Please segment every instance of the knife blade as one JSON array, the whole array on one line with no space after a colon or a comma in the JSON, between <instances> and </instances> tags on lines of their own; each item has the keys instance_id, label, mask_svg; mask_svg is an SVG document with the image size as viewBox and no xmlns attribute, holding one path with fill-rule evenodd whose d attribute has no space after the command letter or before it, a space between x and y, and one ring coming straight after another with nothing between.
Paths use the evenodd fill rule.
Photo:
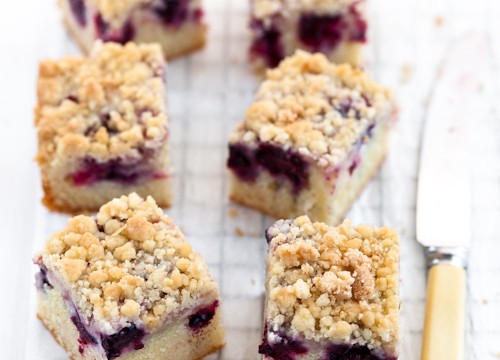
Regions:
<instances>
[{"instance_id":1,"label":"knife blade","mask_svg":"<svg viewBox=\"0 0 500 360\"><path fill-rule=\"evenodd\" d=\"M450 47L438 73L428 109L423 133L417 191L417 222L416 229L417 241L425 247L429 269L428 284L422 351L422 360L460 360L464 358L465 275L468 249L471 241L471 183L470 179L471 121L474 117L475 108L481 101L478 88L481 83L479 60L488 57L488 37L478 34L469 34L460 38Z\"/></svg>"}]
</instances>

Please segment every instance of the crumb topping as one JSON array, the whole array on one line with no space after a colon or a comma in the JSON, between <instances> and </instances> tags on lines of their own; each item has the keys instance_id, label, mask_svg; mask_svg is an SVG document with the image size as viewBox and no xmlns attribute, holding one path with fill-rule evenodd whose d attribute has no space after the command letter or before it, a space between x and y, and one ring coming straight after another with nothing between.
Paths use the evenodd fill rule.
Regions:
<instances>
[{"instance_id":1,"label":"crumb topping","mask_svg":"<svg viewBox=\"0 0 500 360\"><path fill-rule=\"evenodd\" d=\"M324 14L331 14L333 15L346 10L350 5L362 2L364 0L253 0L252 13L253 17L259 19L269 18L277 14L284 14L302 12L308 12L321 15Z\"/></svg>"},{"instance_id":2,"label":"crumb topping","mask_svg":"<svg viewBox=\"0 0 500 360\"><path fill-rule=\"evenodd\" d=\"M112 333L122 328L129 322L142 323L151 331L161 325L167 316L181 310L204 295L218 296L217 285L209 273L202 257L193 250L178 227L175 226L171 218L164 214L151 196L145 200L133 193L128 196L117 198L102 206L95 218L81 215L70 219L65 229L52 235L40 255L40 262L64 282L61 288L69 287L81 315L90 319L104 332Z\"/></svg>"},{"instance_id":3,"label":"crumb topping","mask_svg":"<svg viewBox=\"0 0 500 360\"><path fill-rule=\"evenodd\" d=\"M374 82L363 71L348 64L336 65L328 61L324 54L312 54L299 50L292 56L286 59L276 68L267 72L267 78L261 85L256 95L255 102L247 109L245 121L239 124L236 131L230 138L230 142L245 142L251 145L260 142L273 142L287 149L293 147L303 155L313 158L322 168L338 164L348 156L354 145L365 137L376 122L391 122L394 116L395 108L390 91Z\"/></svg>"},{"instance_id":4,"label":"crumb topping","mask_svg":"<svg viewBox=\"0 0 500 360\"><path fill-rule=\"evenodd\" d=\"M167 135L167 119L163 75L165 64L159 45L138 45L131 43L124 46L113 43L97 43L89 58L79 57L66 57L59 60L48 60L40 63L38 86L38 103L35 109L36 125L38 130L39 146L37 160L42 164L49 162L57 155L61 157L77 157L90 156L102 162L118 157L136 158L145 151L158 149L165 142Z\"/></svg>"},{"instance_id":5,"label":"crumb topping","mask_svg":"<svg viewBox=\"0 0 500 360\"><path fill-rule=\"evenodd\" d=\"M268 293L267 318L270 326L276 331L284 328L302 334L305 338L315 340L328 339L333 342L365 345L371 348L382 347L394 348L398 341L399 277L398 273L399 253L399 240L397 234L389 228L373 228L366 226L353 227L348 221L337 227L331 227L323 223L313 222L305 215L294 220L280 220L267 230L267 235L270 241L267 265L268 276L266 285Z\"/></svg>"}]
</instances>

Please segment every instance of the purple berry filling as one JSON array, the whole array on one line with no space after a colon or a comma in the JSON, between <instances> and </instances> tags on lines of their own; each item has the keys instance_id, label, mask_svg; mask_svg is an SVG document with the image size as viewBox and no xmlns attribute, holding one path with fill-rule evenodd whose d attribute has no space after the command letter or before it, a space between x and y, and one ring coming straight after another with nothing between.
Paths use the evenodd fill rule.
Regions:
<instances>
[{"instance_id":1,"label":"purple berry filling","mask_svg":"<svg viewBox=\"0 0 500 360\"><path fill-rule=\"evenodd\" d=\"M343 117L347 117L352 105L352 99L350 98L345 98L340 101L337 109ZM357 112L357 115L359 115L359 112Z\"/></svg>"},{"instance_id":2,"label":"purple berry filling","mask_svg":"<svg viewBox=\"0 0 500 360\"><path fill-rule=\"evenodd\" d=\"M220 303L216 300L212 305L203 308L199 310L194 314L189 317L189 324L188 322L189 327L195 331L197 331L207 326L213 318L217 309Z\"/></svg>"},{"instance_id":3,"label":"purple berry filling","mask_svg":"<svg viewBox=\"0 0 500 360\"><path fill-rule=\"evenodd\" d=\"M101 335L101 344L106 354L108 359L113 359L119 357L125 350L130 349L138 350L143 348L144 346L142 341L145 335L145 331L136 327L136 325L132 324L128 327L124 328L116 334L110 335ZM97 340L88 332L77 311L74 309L74 315L70 316L72 321L76 327L80 335L78 340L79 346L79 353L84 354L85 346L97 344Z\"/></svg>"},{"instance_id":4,"label":"purple berry filling","mask_svg":"<svg viewBox=\"0 0 500 360\"><path fill-rule=\"evenodd\" d=\"M365 20L357 8L357 4L353 4L346 15L316 15L308 13L302 15L298 21L297 38L311 51L316 51L329 52L336 48L339 43L343 40L362 42L366 42L367 24ZM281 39L282 35L277 24L279 21L280 16L278 15L268 24L261 20L252 19L250 26L254 34L254 39L250 51L251 58L263 58L269 67L276 67L285 56L285 51Z\"/></svg>"},{"instance_id":5,"label":"purple berry filling","mask_svg":"<svg viewBox=\"0 0 500 360\"><path fill-rule=\"evenodd\" d=\"M362 42L363 43L367 41L367 27L368 29L367 23L358 10L355 3L354 5L350 7L349 11L351 19L350 32L349 36L349 40L354 41Z\"/></svg>"},{"instance_id":6,"label":"purple berry filling","mask_svg":"<svg viewBox=\"0 0 500 360\"><path fill-rule=\"evenodd\" d=\"M366 130L365 134L366 134L367 137L371 138L373 136L375 125L375 123L371 123L373 124L370 124Z\"/></svg>"},{"instance_id":7,"label":"purple berry filling","mask_svg":"<svg viewBox=\"0 0 500 360\"><path fill-rule=\"evenodd\" d=\"M120 158L101 163L90 157L85 157L79 170L71 175L72 180L75 186L90 186L100 181L112 181L120 183L124 185L134 185L146 179L160 179L168 177L164 172L151 169L146 159L134 159L132 160Z\"/></svg>"},{"instance_id":8,"label":"purple berry filling","mask_svg":"<svg viewBox=\"0 0 500 360\"><path fill-rule=\"evenodd\" d=\"M325 360L397 360L397 358L391 357L380 357L374 354L369 348L365 346L355 345L331 345L327 350Z\"/></svg>"},{"instance_id":9,"label":"purple berry filling","mask_svg":"<svg viewBox=\"0 0 500 360\"><path fill-rule=\"evenodd\" d=\"M47 277L47 270L46 268L41 266L39 271L35 275L35 282L37 289L42 290L44 290L46 287L51 288L53 287L49 281Z\"/></svg>"},{"instance_id":10,"label":"purple berry filling","mask_svg":"<svg viewBox=\"0 0 500 360\"><path fill-rule=\"evenodd\" d=\"M101 343L106 353L108 359L113 359L118 357L122 354L124 350L130 349L137 350L141 349L145 346L142 341L145 335L145 330L137 328L135 324L130 324L130 326L122 329L121 331L115 334L107 336L101 336Z\"/></svg>"},{"instance_id":11,"label":"purple berry filling","mask_svg":"<svg viewBox=\"0 0 500 360\"><path fill-rule=\"evenodd\" d=\"M257 166L262 167L275 176L285 178L291 182L294 193L299 193L302 189L308 185L308 164L301 155L294 151L286 151L280 147L270 143L264 142L259 144L255 152L241 144L234 144L230 145L229 152L228 167L235 172L238 177L244 181L254 181L258 174Z\"/></svg>"},{"instance_id":12,"label":"purple berry filling","mask_svg":"<svg viewBox=\"0 0 500 360\"><path fill-rule=\"evenodd\" d=\"M142 146L137 149L139 156L129 157L120 157L104 162L100 162L91 157L86 157L82 159L78 170L69 176L75 186L88 186L100 181L114 181L126 185L133 185L145 180L152 179L163 179L168 176L164 171L158 170L153 168L152 163L159 150L158 148L149 148ZM103 126L109 135L114 135L118 133L118 130L110 120L110 114L101 114L100 121L86 129L84 135L91 138ZM166 141L168 136L166 133L162 141ZM144 130L144 136L147 136Z\"/></svg>"},{"instance_id":13,"label":"purple berry filling","mask_svg":"<svg viewBox=\"0 0 500 360\"><path fill-rule=\"evenodd\" d=\"M187 18L189 9L186 1L174 0L162 0L152 9L164 23L170 25L177 26L184 22Z\"/></svg>"},{"instance_id":14,"label":"purple berry filling","mask_svg":"<svg viewBox=\"0 0 500 360\"><path fill-rule=\"evenodd\" d=\"M273 238L273 236L269 233L269 229L270 229L271 228L266 229L265 234L266 240L269 245L270 243Z\"/></svg>"},{"instance_id":15,"label":"purple berry filling","mask_svg":"<svg viewBox=\"0 0 500 360\"><path fill-rule=\"evenodd\" d=\"M79 351L82 355L83 354L85 346L91 344L97 344L97 342L95 338L86 330L86 328L82 322L80 317L79 314L78 314L75 309L74 314L74 315L71 316L71 320L76 327L80 335L78 339L79 347Z\"/></svg>"},{"instance_id":16,"label":"purple berry filling","mask_svg":"<svg viewBox=\"0 0 500 360\"><path fill-rule=\"evenodd\" d=\"M268 340L268 328L267 323L264 330L264 336L262 344L259 347L259 353L268 357L274 360L295 360L297 355L301 355L306 354L308 350L303 343L299 340L291 338L282 333L274 333L278 338L279 336L279 341L271 344Z\"/></svg>"},{"instance_id":17,"label":"purple berry filling","mask_svg":"<svg viewBox=\"0 0 500 360\"><path fill-rule=\"evenodd\" d=\"M65 98L68 100L78 104L79 102L79 101L77 97L78 96L73 95L69 95Z\"/></svg>"},{"instance_id":18,"label":"purple berry filling","mask_svg":"<svg viewBox=\"0 0 500 360\"><path fill-rule=\"evenodd\" d=\"M349 171L349 175L352 175L357 168L358 168L362 161L360 153L362 146L366 143L368 139L372 138L375 126L375 123L371 123L367 128L364 134L357 143L355 147L355 153L351 164L348 170Z\"/></svg>"},{"instance_id":19,"label":"purple berry filling","mask_svg":"<svg viewBox=\"0 0 500 360\"><path fill-rule=\"evenodd\" d=\"M301 42L313 51L331 51L344 39L351 41L366 42L367 24L355 5L350 7L347 15L325 15L303 14L299 21L298 36Z\"/></svg>"},{"instance_id":20,"label":"purple berry filling","mask_svg":"<svg viewBox=\"0 0 500 360\"><path fill-rule=\"evenodd\" d=\"M129 20L119 29L112 29L109 25L103 18L100 14L96 14L94 18L94 22L96 30L96 34L97 38L101 39L106 42L116 42L122 44L124 44L132 40L135 36L135 28Z\"/></svg>"},{"instance_id":21,"label":"purple berry filling","mask_svg":"<svg viewBox=\"0 0 500 360\"><path fill-rule=\"evenodd\" d=\"M111 117L109 113L105 113L100 115L100 121L88 127L84 134L85 136L89 137L94 136L96 132L101 128L99 127L104 127L109 135L113 135L118 133L118 129L111 123Z\"/></svg>"},{"instance_id":22,"label":"purple berry filling","mask_svg":"<svg viewBox=\"0 0 500 360\"><path fill-rule=\"evenodd\" d=\"M327 15L319 16L311 14L305 14L300 18L298 30L298 36L301 42L311 49L313 51L328 51L334 49L342 39L347 25L345 22L343 17L338 15L331 16Z\"/></svg>"},{"instance_id":23,"label":"purple berry filling","mask_svg":"<svg viewBox=\"0 0 500 360\"><path fill-rule=\"evenodd\" d=\"M127 165L123 164L121 159L111 160L104 163L98 163L94 158L85 158L83 161L83 165L80 170L73 174L73 181L76 186L84 186L91 185L97 182L106 180L111 181L117 181L126 184L132 184L136 183L141 174L136 168L136 164Z\"/></svg>"},{"instance_id":24,"label":"purple berry filling","mask_svg":"<svg viewBox=\"0 0 500 360\"><path fill-rule=\"evenodd\" d=\"M348 170L351 177L354 172L359 166L361 162L361 158L358 151L358 153L355 156L353 161Z\"/></svg>"},{"instance_id":25,"label":"purple berry filling","mask_svg":"<svg viewBox=\"0 0 500 360\"><path fill-rule=\"evenodd\" d=\"M77 22L80 26L85 27L87 23L86 10L86 6L84 0L68 0L70 8Z\"/></svg>"},{"instance_id":26,"label":"purple berry filling","mask_svg":"<svg viewBox=\"0 0 500 360\"><path fill-rule=\"evenodd\" d=\"M203 11L200 9L191 10L188 5L188 1L182 0L160 0L153 6L153 10L156 14L162 21L165 25L177 27L190 20L197 22L200 22L203 17Z\"/></svg>"},{"instance_id":27,"label":"purple berry filling","mask_svg":"<svg viewBox=\"0 0 500 360\"><path fill-rule=\"evenodd\" d=\"M250 57L257 57L265 59L267 66L272 67L276 67L285 56L284 48L281 42L281 32L274 26L265 26L262 20L252 20L251 25L250 25L255 34L255 38L250 49Z\"/></svg>"},{"instance_id":28,"label":"purple berry filling","mask_svg":"<svg viewBox=\"0 0 500 360\"><path fill-rule=\"evenodd\" d=\"M340 100L336 108L342 116L342 117L347 118L352 108L354 112L354 116L357 120L361 120L362 116L359 110L355 106L353 109L353 102L352 98L348 97ZM372 105L371 101L364 95L361 95L361 96L367 107L371 107ZM333 107L332 101L335 99L331 98L330 97L330 102Z\"/></svg>"},{"instance_id":29,"label":"purple berry filling","mask_svg":"<svg viewBox=\"0 0 500 360\"><path fill-rule=\"evenodd\" d=\"M270 143L261 143L256 151L255 156L257 163L265 168L272 174L276 176L283 176L289 180L292 184L295 192L297 193L308 184L308 164L299 154L293 151L286 151L280 147L274 145Z\"/></svg>"},{"instance_id":30,"label":"purple berry filling","mask_svg":"<svg viewBox=\"0 0 500 360\"><path fill-rule=\"evenodd\" d=\"M253 153L251 149L244 145L239 143L231 144L229 148L229 158L227 164L228 168L235 172L238 177L242 180L250 182L254 181L258 175L258 169L255 163L254 165Z\"/></svg>"}]
</instances>

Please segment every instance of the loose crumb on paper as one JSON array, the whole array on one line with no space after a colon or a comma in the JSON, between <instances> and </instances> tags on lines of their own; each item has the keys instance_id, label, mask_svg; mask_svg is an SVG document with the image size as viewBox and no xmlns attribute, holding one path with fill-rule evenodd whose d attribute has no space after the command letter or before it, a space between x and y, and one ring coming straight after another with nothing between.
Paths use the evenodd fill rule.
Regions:
<instances>
[{"instance_id":1,"label":"loose crumb on paper","mask_svg":"<svg viewBox=\"0 0 500 360\"><path fill-rule=\"evenodd\" d=\"M233 207L229 208L228 213L228 214L230 218L234 218L238 217L238 212L236 208Z\"/></svg>"},{"instance_id":2,"label":"loose crumb on paper","mask_svg":"<svg viewBox=\"0 0 500 360\"><path fill-rule=\"evenodd\" d=\"M487 305L489 302L487 298L485 298L482 300L482 304L484 305Z\"/></svg>"},{"instance_id":3,"label":"loose crumb on paper","mask_svg":"<svg viewBox=\"0 0 500 360\"><path fill-rule=\"evenodd\" d=\"M402 66L401 73L401 77L400 79L403 84L407 83L410 81L413 74L413 68L410 64L406 64Z\"/></svg>"},{"instance_id":4,"label":"loose crumb on paper","mask_svg":"<svg viewBox=\"0 0 500 360\"><path fill-rule=\"evenodd\" d=\"M245 235L245 234L238 226L235 230L235 234L239 237L244 237Z\"/></svg>"},{"instance_id":5,"label":"loose crumb on paper","mask_svg":"<svg viewBox=\"0 0 500 360\"><path fill-rule=\"evenodd\" d=\"M444 20L443 17L440 16L436 16L435 19L435 23L436 27L440 27L444 24Z\"/></svg>"}]
</instances>

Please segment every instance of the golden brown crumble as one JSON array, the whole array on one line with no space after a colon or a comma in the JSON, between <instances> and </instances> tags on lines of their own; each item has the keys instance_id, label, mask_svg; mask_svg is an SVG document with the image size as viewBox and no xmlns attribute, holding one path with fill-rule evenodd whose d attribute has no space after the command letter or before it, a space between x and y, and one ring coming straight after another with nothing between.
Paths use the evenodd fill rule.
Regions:
<instances>
[{"instance_id":1,"label":"golden brown crumble","mask_svg":"<svg viewBox=\"0 0 500 360\"><path fill-rule=\"evenodd\" d=\"M376 122L391 122L394 117L395 108L390 91L374 82L362 71L347 64L336 65L328 61L324 54L312 54L299 50L292 56L286 59L275 69L267 71L267 78L261 85L257 93L255 101L247 111L245 121L239 124L236 131L230 138L230 142L245 142L251 145L257 142L274 142L286 148L294 147L303 155L313 158L320 166L325 167L338 164L348 156L352 149Z\"/></svg>"},{"instance_id":2,"label":"golden brown crumble","mask_svg":"<svg viewBox=\"0 0 500 360\"><path fill-rule=\"evenodd\" d=\"M398 341L399 299L398 295L399 281L398 269L399 255L399 240L397 234L389 228L374 228L366 226L353 227L348 221L337 227L331 227L323 223L313 222L305 215L293 220L280 220L268 229L267 236L270 241L267 263L267 284L268 299L266 319L275 332L288 327L291 331L301 333L305 338L318 341L325 339L338 343L342 342L394 349Z\"/></svg>"},{"instance_id":3,"label":"golden brown crumble","mask_svg":"<svg viewBox=\"0 0 500 360\"><path fill-rule=\"evenodd\" d=\"M253 17L260 19L272 17L274 15L280 13L285 15L292 12L305 12L319 14L336 14L342 11L346 11L350 5L355 4L360 2L360 0L253 0L252 13Z\"/></svg>"},{"instance_id":4,"label":"golden brown crumble","mask_svg":"<svg viewBox=\"0 0 500 360\"><path fill-rule=\"evenodd\" d=\"M102 206L96 218L80 215L69 220L66 229L60 232L53 234L40 254L37 262L47 268L60 281L62 290L69 288L81 315L93 319L102 331L112 332L125 326L127 322L142 321L147 328L151 330L161 325L167 316L183 309L192 301L197 301L205 295L218 297L217 285L209 273L202 257L193 250L178 227L173 222L156 204L153 198L149 197L145 200L133 193L128 196L117 198Z\"/></svg>"},{"instance_id":5,"label":"golden brown crumble","mask_svg":"<svg viewBox=\"0 0 500 360\"><path fill-rule=\"evenodd\" d=\"M38 103L35 109L35 123L38 130L39 146L37 159L40 164L46 164L56 157L77 157L90 156L100 161L104 161L121 156L137 157L141 150L156 149L163 144L167 136L167 118L165 100L165 86L162 76L165 67L161 49L158 45L137 45L130 43L124 46L114 43L98 44L94 48L89 58L79 57L66 57L59 60L48 60L40 63L38 86Z\"/></svg>"}]
</instances>

